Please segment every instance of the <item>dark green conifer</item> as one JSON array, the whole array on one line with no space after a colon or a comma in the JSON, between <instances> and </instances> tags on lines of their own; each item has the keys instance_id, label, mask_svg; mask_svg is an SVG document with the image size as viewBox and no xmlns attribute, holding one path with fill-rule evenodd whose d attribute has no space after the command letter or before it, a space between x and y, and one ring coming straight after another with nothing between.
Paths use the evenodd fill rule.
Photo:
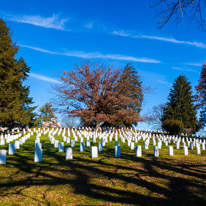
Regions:
<instances>
[{"instance_id":1,"label":"dark green conifer","mask_svg":"<svg viewBox=\"0 0 206 206\"><path fill-rule=\"evenodd\" d=\"M8 29L4 21L0 18L0 125L5 126L11 128L15 126L22 126L31 125L35 115L32 111L36 108L29 105L33 103L31 98L29 96L29 87L23 86L23 81L27 78L30 68L26 64L23 58L17 59L15 57L16 53L17 55L18 48L12 41L9 28Z\"/></svg>"},{"instance_id":2,"label":"dark green conifer","mask_svg":"<svg viewBox=\"0 0 206 206\"><path fill-rule=\"evenodd\" d=\"M163 122L166 120L178 120L182 122L185 129L186 128L192 128L194 132L198 129L197 124L197 120L196 115L197 113L195 108L194 103L195 100L191 90L192 88L189 81L187 77L183 75L180 75L175 81L171 90L169 94L168 101L164 110L162 121Z\"/></svg>"}]
</instances>

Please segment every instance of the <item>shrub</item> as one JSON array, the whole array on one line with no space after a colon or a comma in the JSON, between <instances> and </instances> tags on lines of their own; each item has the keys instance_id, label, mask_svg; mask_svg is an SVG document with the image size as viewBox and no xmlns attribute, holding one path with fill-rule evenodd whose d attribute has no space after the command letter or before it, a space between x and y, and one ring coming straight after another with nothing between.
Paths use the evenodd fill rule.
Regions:
<instances>
[{"instance_id":1,"label":"shrub","mask_svg":"<svg viewBox=\"0 0 206 206\"><path fill-rule=\"evenodd\" d=\"M178 120L165 120L164 122L163 120L162 127L162 128L171 134L175 134L176 136L176 134L184 132L184 127L182 121Z\"/></svg>"}]
</instances>

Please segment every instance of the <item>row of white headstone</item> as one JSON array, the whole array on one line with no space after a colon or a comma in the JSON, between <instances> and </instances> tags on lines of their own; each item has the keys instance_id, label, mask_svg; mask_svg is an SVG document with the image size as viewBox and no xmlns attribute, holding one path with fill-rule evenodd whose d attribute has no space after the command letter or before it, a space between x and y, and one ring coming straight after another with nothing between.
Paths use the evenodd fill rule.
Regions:
<instances>
[{"instance_id":1,"label":"row of white headstone","mask_svg":"<svg viewBox=\"0 0 206 206\"><path fill-rule=\"evenodd\" d=\"M8 146L8 155L14 155L16 150L21 148L19 147L24 144L27 139L31 137L31 134L30 133L24 136L22 138L20 133L20 135L14 135L7 138L10 138L8 142L10 142L16 140L15 142L14 143L10 143ZM6 164L6 162L7 150L0 150L0 164ZM17 139L20 137L21 137L18 141Z\"/></svg>"}]
</instances>

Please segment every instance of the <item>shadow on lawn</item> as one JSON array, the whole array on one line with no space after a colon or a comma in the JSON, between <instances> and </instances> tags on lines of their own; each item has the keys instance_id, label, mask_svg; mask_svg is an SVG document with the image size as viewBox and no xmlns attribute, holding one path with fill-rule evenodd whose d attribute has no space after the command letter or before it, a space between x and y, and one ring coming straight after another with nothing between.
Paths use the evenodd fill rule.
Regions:
<instances>
[{"instance_id":1,"label":"shadow on lawn","mask_svg":"<svg viewBox=\"0 0 206 206\"><path fill-rule=\"evenodd\" d=\"M50 201L46 197L47 193L50 189L50 187L57 185L71 185L75 194L80 194L92 198L113 203L118 203L140 205L206 205L206 200L201 197L205 195L203 194L198 196L191 191L191 187L206 194L206 186L198 181L197 178L205 180L206 178L205 171L193 167L205 167L206 165L177 164L173 165L164 161L158 161L158 159L152 157L144 158L138 158L131 154L122 153L121 159L127 160L134 164L136 163L141 164L141 168L132 167L125 165L118 165L103 160L114 157L112 149L108 149L105 153L104 157L98 160L79 157L71 161L64 159L64 156L59 153L53 151L53 146L46 141L43 144L45 149L43 155L54 158L56 160L53 164L48 160L46 160L41 163L33 163L33 156L23 156L16 154L15 156L16 160L14 165L18 170L27 174L23 180L17 180L11 177L9 183L0 183L0 187L4 188L4 192L0 196L5 196L11 194L26 195L22 193L23 190L32 186L49 186L47 190L45 191L41 200L35 198L31 196L28 196L40 204L45 204L50 205ZM90 180L94 177L99 178L111 181L115 185L114 180L121 181L122 188L118 189L114 187L107 187L106 185L98 184L93 184ZM134 189L130 192L126 187L131 184L150 191L151 196L143 194ZM168 188L157 184L159 179L167 180L168 184ZM126 171L132 171L132 175L125 174L124 172L120 173L117 170ZM179 175L170 175L171 172L177 173ZM149 181L144 179L148 176ZM71 179L70 174L75 177ZM112 170L104 169L106 168L111 168ZM57 175L60 171L62 175ZM20 189L16 187L21 185ZM11 188L16 188L16 190Z\"/></svg>"}]
</instances>

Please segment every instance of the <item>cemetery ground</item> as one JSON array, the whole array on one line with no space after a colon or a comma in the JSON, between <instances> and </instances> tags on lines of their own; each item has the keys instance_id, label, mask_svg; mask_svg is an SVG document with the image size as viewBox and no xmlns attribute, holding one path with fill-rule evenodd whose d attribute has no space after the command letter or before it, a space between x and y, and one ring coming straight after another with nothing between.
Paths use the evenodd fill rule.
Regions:
<instances>
[{"instance_id":1,"label":"cemetery ground","mask_svg":"<svg viewBox=\"0 0 206 206\"><path fill-rule=\"evenodd\" d=\"M91 147L85 147L85 152L79 152L79 142L74 145L72 160L65 160L65 152L60 152L50 143L48 135L41 135L40 139L42 144L43 154L42 162L34 162L34 154L36 133L15 151L15 155L7 155L7 160L6 164L0 166L0 205L206 205L206 150L201 150L201 155L197 155L195 150L189 150L189 156L184 156L182 145L179 150L174 148L174 156L168 156L168 147L162 145L162 149L159 150L159 157L154 157L153 148L151 143L148 150L144 149L142 140L134 145L142 145L142 157L136 157L135 150L131 150L126 143L120 142L121 150L121 158L114 158L114 151L115 141L109 142L104 146L103 151L98 153L98 158L91 158ZM54 138L63 142L62 136L55 135ZM0 147L0 149L8 149L8 144ZM71 146L64 142L64 148ZM91 146L98 145L91 142Z\"/></svg>"}]
</instances>

